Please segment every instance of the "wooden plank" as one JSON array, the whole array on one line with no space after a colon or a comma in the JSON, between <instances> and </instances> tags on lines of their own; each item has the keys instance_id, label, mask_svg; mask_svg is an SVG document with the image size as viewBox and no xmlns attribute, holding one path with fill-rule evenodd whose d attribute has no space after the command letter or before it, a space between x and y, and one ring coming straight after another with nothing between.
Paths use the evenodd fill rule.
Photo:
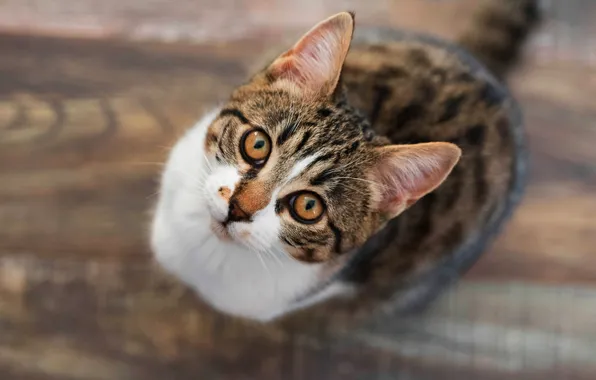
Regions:
<instances>
[{"instance_id":1,"label":"wooden plank","mask_svg":"<svg viewBox=\"0 0 596 380\"><path fill-rule=\"evenodd\" d=\"M584 282L594 283L596 275L592 269L596 266L596 224L592 216L596 210L595 194L596 190L596 155L592 144L596 131L593 127L595 112L579 106L574 108L569 99L544 101L552 95L546 94L522 94L527 121L532 155L531 159L530 184L522 205L489 254L485 255L469 274L470 278L489 278L505 280L520 279L555 283ZM551 75L553 87L557 86L556 75Z\"/></svg>"},{"instance_id":2,"label":"wooden plank","mask_svg":"<svg viewBox=\"0 0 596 380\"><path fill-rule=\"evenodd\" d=\"M245 74L239 57L226 57L232 50L246 58L246 49L239 46L219 55L217 46L202 48L144 45L111 42L0 37L0 49L7 54L1 65L0 111L0 175L3 185L0 190L0 222L4 227L0 233L0 251L40 250L45 254L78 255L84 249L86 257L111 257L120 259L145 252L147 212L156 190L156 179L168 149L179 134L199 117L203 109L225 98L230 90Z\"/></svg>"},{"instance_id":3,"label":"wooden plank","mask_svg":"<svg viewBox=\"0 0 596 380\"><path fill-rule=\"evenodd\" d=\"M475 0L453 0L441 2L412 0L390 1L381 1L372 6L366 3L349 0L305 0L298 4L292 1L246 0L223 3L215 0L176 0L172 2L167 0L154 0L150 2L135 0L124 2L116 0L79 0L75 8L70 2L62 0L38 0L31 2L23 2L19 0L4 0L0 6L0 30L64 36L111 37L173 41L226 41L260 34L277 35L282 31L298 31L309 27L335 12L351 9L357 13L359 22L365 24L389 24L417 28L426 24L426 29L447 34L453 33L454 26L444 22L446 17L470 13Z\"/></svg>"},{"instance_id":4,"label":"wooden plank","mask_svg":"<svg viewBox=\"0 0 596 380\"><path fill-rule=\"evenodd\" d=\"M129 0L125 2L117 0L78 0L75 7L70 0L5 0L0 3L0 32L27 33L61 36L84 36L92 38L114 37L137 40L182 41L205 42L239 40L249 36L277 36L288 33L297 34L337 11L351 10L356 12L358 24L389 25L436 33L452 39L466 24L452 20L466 20L480 2L476 0L387 0L377 1L372 5L366 2L349 0L304 0L299 3L289 0L246 0L230 2L220 2L216 0ZM551 0L541 2L550 16L548 26L533 43L534 52L540 52L541 59L550 61L554 57L573 57L577 61L596 61L595 41L591 38L596 32L596 26L591 22L596 14L596 4L591 0Z\"/></svg>"},{"instance_id":5,"label":"wooden plank","mask_svg":"<svg viewBox=\"0 0 596 380\"><path fill-rule=\"evenodd\" d=\"M79 260L44 260L33 256L5 256L0 259L0 371L11 371L22 376L45 376L49 379L157 379L175 376L179 378L231 378L288 379L335 378L361 379L373 376L407 374L416 378L432 378L442 373L500 379L515 375L538 379L548 373L583 379L596 368L592 359L596 353L596 291L587 288L561 287L534 287L522 284L503 284L466 282L442 300L426 315L397 319L389 315L360 325L340 324L329 314L312 315L296 323L281 322L265 326L218 316L199 303L188 291L145 262L124 266L114 263L83 262Z\"/></svg>"}]
</instances>

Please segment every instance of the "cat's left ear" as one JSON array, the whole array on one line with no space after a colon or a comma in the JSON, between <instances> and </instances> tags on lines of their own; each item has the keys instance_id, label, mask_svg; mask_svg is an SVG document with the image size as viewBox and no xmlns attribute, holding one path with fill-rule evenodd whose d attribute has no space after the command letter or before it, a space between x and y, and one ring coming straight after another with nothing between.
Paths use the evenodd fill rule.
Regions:
<instances>
[{"instance_id":1,"label":"cat's left ear","mask_svg":"<svg viewBox=\"0 0 596 380\"><path fill-rule=\"evenodd\" d=\"M374 185L373 194L374 194L373 207L387 219L393 218L424 196L438 187L447 177L459 160L462 151L454 144L442 142L434 142L408 145L394 145L375 148L376 157L373 166L370 170L369 179Z\"/></svg>"},{"instance_id":2,"label":"cat's left ear","mask_svg":"<svg viewBox=\"0 0 596 380\"><path fill-rule=\"evenodd\" d=\"M306 96L319 95L329 96L334 92L338 84L343 64L350 46L354 28L354 14L347 12L342 12L327 19L318 24L307 33L289 50L277 58L267 69L267 76L275 85L295 87Z\"/></svg>"}]
</instances>

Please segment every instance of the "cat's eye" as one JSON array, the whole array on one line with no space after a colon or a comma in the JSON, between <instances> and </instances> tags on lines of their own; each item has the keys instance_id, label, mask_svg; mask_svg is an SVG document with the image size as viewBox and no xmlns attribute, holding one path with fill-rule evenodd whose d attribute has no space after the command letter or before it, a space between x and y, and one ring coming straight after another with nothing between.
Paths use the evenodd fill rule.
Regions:
<instances>
[{"instance_id":1,"label":"cat's eye","mask_svg":"<svg viewBox=\"0 0 596 380\"><path fill-rule=\"evenodd\" d=\"M261 166L265 164L271 152L271 142L269 137L262 129L253 129L244 133L241 139L240 146L240 151L243 159L253 166Z\"/></svg>"},{"instance_id":2,"label":"cat's eye","mask_svg":"<svg viewBox=\"0 0 596 380\"><path fill-rule=\"evenodd\" d=\"M290 198L290 212L293 218L302 223L308 224L317 222L323 215L325 208L322 200L316 193L304 191L306 192L301 192L294 195Z\"/></svg>"}]
</instances>

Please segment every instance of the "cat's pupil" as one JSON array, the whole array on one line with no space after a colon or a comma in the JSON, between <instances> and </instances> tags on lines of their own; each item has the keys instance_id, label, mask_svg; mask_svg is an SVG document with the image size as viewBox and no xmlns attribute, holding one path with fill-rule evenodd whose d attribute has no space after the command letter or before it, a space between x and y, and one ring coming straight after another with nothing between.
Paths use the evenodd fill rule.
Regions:
<instances>
[{"instance_id":1,"label":"cat's pupil","mask_svg":"<svg viewBox=\"0 0 596 380\"><path fill-rule=\"evenodd\" d=\"M264 147L265 145L265 141L261 139L262 140L257 140L254 145L254 149L260 149Z\"/></svg>"},{"instance_id":2,"label":"cat's pupil","mask_svg":"<svg viewBox=\"0 0 596 380\"><path fill-rule=\"evenodd\" d=\"M315 207L316 201L312 199L310 200L308 200L306 204L306 207L305 207L307 211L308 211Z\"/></svg>"}]
</instances>

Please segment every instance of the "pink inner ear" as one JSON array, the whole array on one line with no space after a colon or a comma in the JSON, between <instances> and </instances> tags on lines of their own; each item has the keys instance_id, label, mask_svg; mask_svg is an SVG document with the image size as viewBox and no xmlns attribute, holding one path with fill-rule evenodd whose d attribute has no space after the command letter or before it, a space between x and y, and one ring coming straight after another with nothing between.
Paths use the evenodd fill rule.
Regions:
<instances>
[{"instance_id":1,"label":"pink inner ear","mask_svg":"<svg viewBox=\"0 0 596 380\"><path fill-rule=\"evenodd\" d=\"M353 28L353 17L347 13L341 13L322 22L310 31L291 49L279 57L270 67L271 74L277 79L287 80L309 93L315 93L332 90L337 83L343 62L347 53L351 39Z\"/></svg>"},{"instance_id":2,"label":"pink inner ear","mask_svg":"<svg viewBox=\"0 0 596 380\"><path fill-rule=\"evenodd\" d=\"M278 79L287 79L293 82L300 83L306 83L306 78L304 74L299 70L294 57L290 54L282 61L276 64L275 70L275 74Z\"/></svg>"},{"instance_id":3,"label":"pink inner ear","mask_svg":"<svg viewBox=\"0 0 596 380\"><path fill-rule=\"evenodd\" d=\"M379 185L380 198L378 207L380 211L395 215L410 206L422 197L437 188L445 179L459 159L461 152L455 145L447 143L428 143L403 146L392 146L381 148L382 155L375 169L373 178Z\"/></svg>"},{"instance_id":4,"label":"pink inner ear","mask_svg":"<svg viewBox=\"0 0 596 380\"><path fill-rule=\"evenodd\" d=\"M377 182L380 188L381 198L379 205L379 210L386 210L390 211L400 207L402 204L407 203L407 194L404 188L401 184L401 180L397 175L395 169L386 164L376 169L380 172L377 178Z\"/></svg>"}]
</instances>

